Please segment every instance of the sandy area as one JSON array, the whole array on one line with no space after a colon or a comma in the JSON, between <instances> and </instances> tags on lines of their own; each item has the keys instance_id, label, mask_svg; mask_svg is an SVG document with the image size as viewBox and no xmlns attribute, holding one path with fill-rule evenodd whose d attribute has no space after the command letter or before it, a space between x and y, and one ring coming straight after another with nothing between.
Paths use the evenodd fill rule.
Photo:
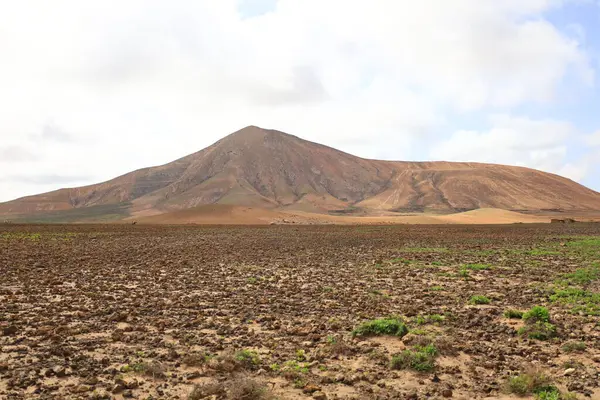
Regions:
<instances>
[{"instance_id":1,"label":"sandy area","mask_svg":"<svg viewBox=\"0 0 600 400\"><path fill-rule=\"evenodd\" d=\"M212 205L150 216L136 216L129 218L128 222L134 220L139 223L150 224L229 224L252 225L275 224L415 224L501 224L524 223L549 223L552 216L544 215L532 215L497 209L480 209L460 213L443 215L422 213L406 214L399 214L355 216L342 216L298 211L243 207L226 205ZM586 221L592 217L587 217Z\"/></svg>"}]
</instances>

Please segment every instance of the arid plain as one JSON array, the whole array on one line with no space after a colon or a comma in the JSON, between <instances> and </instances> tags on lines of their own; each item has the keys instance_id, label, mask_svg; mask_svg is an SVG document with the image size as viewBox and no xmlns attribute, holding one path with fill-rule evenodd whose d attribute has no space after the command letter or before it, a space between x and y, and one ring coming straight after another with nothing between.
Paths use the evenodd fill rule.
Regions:
<instances>
[{"instance_id":1,"label":"arid plain","mask_svg":"<svg viewBox=\"0 0 600 400\"><path fill-rule=\"evenodd\" d=\"M600 398L600 223L565 224L341 226L267 226L37 225L4 225L0 230L0 399L93 399L436 399L532 398L547 399Z\"/></svg>"}]
</instances>

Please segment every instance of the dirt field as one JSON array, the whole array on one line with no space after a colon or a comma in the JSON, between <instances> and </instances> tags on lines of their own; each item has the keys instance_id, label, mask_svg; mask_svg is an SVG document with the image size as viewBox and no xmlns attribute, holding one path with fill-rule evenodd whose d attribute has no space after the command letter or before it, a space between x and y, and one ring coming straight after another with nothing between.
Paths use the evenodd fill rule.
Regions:
<instances>
[{"instance_id":1,"label":"dirt field","mask_svg":"<svg viewBox=\"0 0 600 400\"><path fill-rule=\"evenodd\" d=\"M391 399L482 398L600 399L600 224L540 225L515 224L511 225L297 226L227 227L112 225L0 226L0 399L42 398L47 399Z\"/></svg>"}]
</instances>

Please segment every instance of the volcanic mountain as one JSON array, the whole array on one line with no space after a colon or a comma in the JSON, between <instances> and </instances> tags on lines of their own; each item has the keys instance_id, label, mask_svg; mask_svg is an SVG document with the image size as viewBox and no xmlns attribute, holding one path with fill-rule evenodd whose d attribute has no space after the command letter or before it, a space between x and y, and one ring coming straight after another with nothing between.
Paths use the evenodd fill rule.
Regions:
<instances>
[{"instance_id":1,"label":"volcanic mountain","mask_svg":"<svg viewBox=\"0 0 600 400\"><path fill-rule=\"evenodd\" d=\"M222 205L336 214L349 214L366 211L391 212L424 212L447 213L486 208L533 212L547 210L577 211L600 210L600 194L568 179L552 174L521 167L476 163L379 161L361 158L281 132L250 126L234 133L200 151L165 165L141 169L102 183L83 187L57 190L0 204L0 215L14 217L37 215L52 215L65 220L120 218L139 215L154 215L209 205Z\"/></svg>"}]
</instances>

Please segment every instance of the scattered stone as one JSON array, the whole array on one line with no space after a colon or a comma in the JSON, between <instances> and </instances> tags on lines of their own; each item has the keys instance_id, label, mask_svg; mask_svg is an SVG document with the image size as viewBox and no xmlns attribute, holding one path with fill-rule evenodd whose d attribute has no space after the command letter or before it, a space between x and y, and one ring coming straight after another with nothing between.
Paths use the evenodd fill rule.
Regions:
<instances>
[{"instance_id":1,"label":"scattered stone","mask_svg":"<svg viewBox=\"0 0 600 400\"><path fill-rule=\"evenodd\" d=\"M572 382L574 383L570 383L567 387L569 391L580 391L584 390L584 386L582 383L576 382Z\"/></svg>"},{"instance_id":2,"label":"scattered stone","mask_svg":"<svg viewBox=\"0 0 600 400\"><path fill-rule=\"evenodd\" d=\"M317 391L312 394L313 399L318 400L327 400L327 395L324 393L320 391Z\"/></svg>"},{"instance_id":3,"label":"scattered stone","mask_svg":"<svg viewBox=\"0 0 600 400\"><path fill-rule=\"evenodd\" d=\"M322 388L314 384L308 384L303 388L303 392L308 394L320 391L321 389Z\"/></svg>"},{"instance_id":4,"label":"scattered stone","mask_svg":"<svg viewBox=\"0 0 600 400\"><path fill-rule=\"evenodd\" d=\"M4 336L8 336L15 335L18 331L17 327L13 325L9 325L11 326L4 327L3 330L3 334Z\"/></svg>"},{"instance_id":5,"label":"scattered stone","mask_svg":"<svg viewBox=\"0 0 600 400\"><path fill-rule=\"evenodd\" d=\"M74 393L82 393L89 392L91 389L91 387L86 385L78 385L80 386L76 386L74 390L73 389Z\"/></svg>"},{"instance_id":6,"label":"scattered stone","mask_svg":"<svg viewBox=\"0 0 600 400\"><path fill-rule=\"evenodd\" d=\"M113 394L117 394L121 393L126 390L126 385L120 384L116 384L111 391Z\"/></svg>"}]
</instances>

